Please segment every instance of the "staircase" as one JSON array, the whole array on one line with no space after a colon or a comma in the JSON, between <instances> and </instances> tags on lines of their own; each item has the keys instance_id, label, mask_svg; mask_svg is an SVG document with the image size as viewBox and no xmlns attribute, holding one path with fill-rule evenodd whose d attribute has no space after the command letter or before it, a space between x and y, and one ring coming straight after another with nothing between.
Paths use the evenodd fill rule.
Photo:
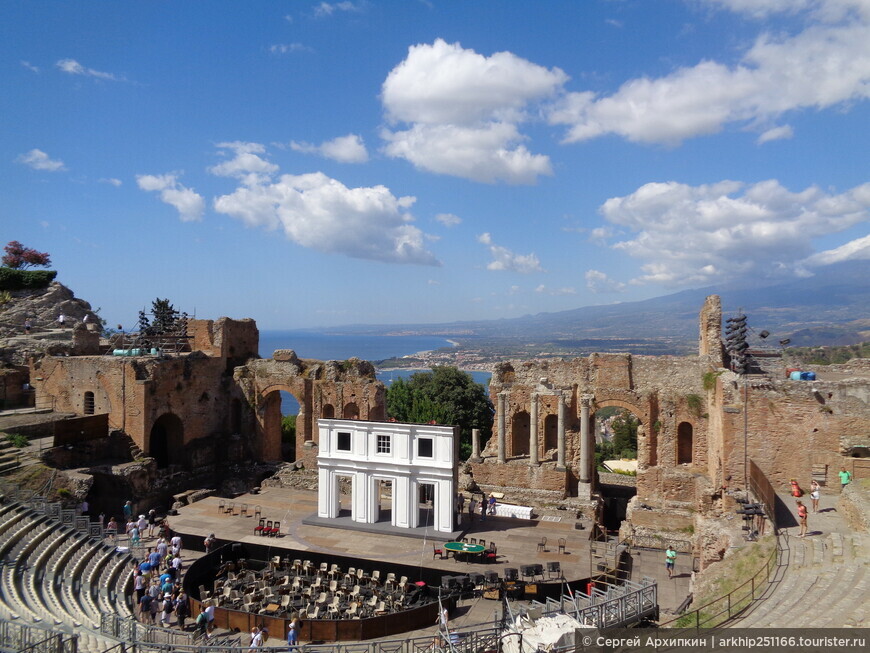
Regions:
<instances>
[{"instance_id":1,"label":"staircase","mask_svg":"<svg viewBox=\"0 0 870 653\"><path fill-rule=\"evenodd\" d=\"M819 533L803 538L785 534L781 540L784 547L781 571L766 593L738 619L730 623L728 627L743 628L786 628L790 627L821 628L864 627L870 620L870 535L856 532L831 532L824 534Z\"/></svg>"},{"instance_id":2,"label":"staircase","mask_svg":"<svg viewBox=\"0 0 870 653\"><path fill-rule=\"evenodd\" d=\"M21 451L8 440L4 438L0 438L0 475L13 471L20 466Z\"/></svg>"}]
</instances>

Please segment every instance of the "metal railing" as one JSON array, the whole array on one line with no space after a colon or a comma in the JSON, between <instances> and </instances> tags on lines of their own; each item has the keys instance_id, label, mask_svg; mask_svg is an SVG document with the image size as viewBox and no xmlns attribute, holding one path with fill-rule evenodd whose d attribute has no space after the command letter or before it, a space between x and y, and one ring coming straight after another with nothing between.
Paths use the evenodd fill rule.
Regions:
<instances>
[{"instance_id":1,"label":"metal railing","mask_svg":"<svg viewBox=\"0 0 870 653\"><path fill-rule=\"evenodd\" d=\"M770 582L780 564L783 551L779 536L774 535L775 545L773 551L767 558L761 568L749 579L730 592L678 617L659 624L659 627L692 628L696 629L717 627L736 617L746 609L767 590Z\"/></svg>"},{"instance_id":2,"label":"metal railing","mask_svg":"<svg viewBox=\"0 0 870 653\"><path fill-rule=\"evenodd\" d=\"M658 609L657 596L657 583L652 579L646 577L640 582L625 581L621 586L609 586L604 590L593 588L591 595L580 592L569 595L564 595L558 600L548 598L544 604L533 600L532 607L539 607L545 615L565 612L585 625L600 628L610 628L623 626L655 617Z\"/></svg>"},{"instance_id":3,"label":"metal railing","mask_svg":"<svg viewBox=\"0 0 870 653\"><path fill-rule=\"evenodd\" d=\"M77 635L40 628L33 625L20 622L0 621L0 650L9 651L17 653L77 653Z\"/></svg>"}]
</instances>

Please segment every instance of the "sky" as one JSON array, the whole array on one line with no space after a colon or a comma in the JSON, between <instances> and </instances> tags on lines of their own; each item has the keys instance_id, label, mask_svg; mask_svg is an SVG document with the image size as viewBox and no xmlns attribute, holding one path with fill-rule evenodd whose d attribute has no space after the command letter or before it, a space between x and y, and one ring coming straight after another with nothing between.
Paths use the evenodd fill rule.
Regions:
<instances>
[{"instance_id":1,"label":"sky","mask_svg":"<svg viewBox=\"0 0 870 653\"><path fill-rule=\"evenodd\" d=\"M821 266L870 256L870 0L715 0L453 1L435 0L71 2L3 0L0 13L0 238L48 252L61 280L111 323L134 324L138 311L159 296L198 318L252 317L266 330L366 323L406 324L504 318L649 298L695 287L765 283L814 274Z\"/></svg>"}]
</instances>

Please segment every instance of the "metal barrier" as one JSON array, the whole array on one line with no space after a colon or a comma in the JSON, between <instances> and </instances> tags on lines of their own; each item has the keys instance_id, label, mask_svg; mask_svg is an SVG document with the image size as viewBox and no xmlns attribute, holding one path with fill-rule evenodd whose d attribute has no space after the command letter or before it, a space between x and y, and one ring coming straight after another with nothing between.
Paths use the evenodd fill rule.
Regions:
<instances>
[{"instance_id":1,"label":"metal barrier","mask_svg":"<svg viewBox=\"0 0 870 653\"><path fill-rule=\"evenodd\" d=\"M625 581L623 585L617 587L611 586L604 590L593 588L591 594L576 593L572 596L564 595L557 601L549 598L544 604L533 600L532 605L541 608L544 615L564 612L572 616L582 624L599 628L619 627L655 617L658 609L657 596L657 583L653 580L645 577L640 583Z\"/></svg>"},{"instance_id":2,"label":"metal barrier","mask_svg":"<svg viewBox=\"0 0 870 653\"><path fill-rule=\"evenodd\" d=\"M746 609L767 590L772 577L776 572L783 550L779 536L775 535L774 539L776 546L761 568L748 580L727 594L711 601L681 616L658 625L663 628L671 627L680 628L710 628L719 626L736 617Z\"/></svg>"},{"instance_id":3,"label":"metal barrier","mask_svg":"<svg viewBox=\"0 0 870 653\"><path fill-rule=\"evenodd\" d=\"M765 515L771 522L775 533L777 533L776 509L776 494L772 485L769 480L754 460L749 459L749 487L750 491L765 508Z\"/></svg>"},{"instance_id":4,"label":"metal barrier","mask_svg":"<svg viewBox=\"0 0 870 653\"><path fill-rule=\"evenodd\" d=\"M39 628L33 625L18 622L0 621L0 650L8 651L16 653L77 653L77 635Z\"/></svg>"}]
</instances>

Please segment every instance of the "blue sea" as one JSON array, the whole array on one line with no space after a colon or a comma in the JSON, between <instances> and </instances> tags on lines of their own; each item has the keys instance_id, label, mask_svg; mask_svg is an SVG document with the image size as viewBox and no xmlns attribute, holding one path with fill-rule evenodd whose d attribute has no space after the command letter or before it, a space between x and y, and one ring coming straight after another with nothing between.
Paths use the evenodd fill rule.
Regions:
<instances>
[{"instance_id":1,"label":"blue sea","mask_svg":"<svg viewBox=\"0 0 870 653\"><path fill-rule=\"evenodd\" d=\"M293 349L300 358L309 358L323 360L344 360L354 357L364 360L375 361L415 354L422 351L429 351L452 346L448 340L434 336L397 335L359 335L319 334L306 331L278 330L261 330L260 335L259 355L264 358L271 358L275 349ZM378 378L388 386L396 378L407 378L419 370L387 370L378 372ZM282 392L282 412L285 416L298 414L298 404L294 397L288 393ZM489 372L471 371L471 375L476 382L488 385L491 376Z\"/></svg>"}]
</instances>

